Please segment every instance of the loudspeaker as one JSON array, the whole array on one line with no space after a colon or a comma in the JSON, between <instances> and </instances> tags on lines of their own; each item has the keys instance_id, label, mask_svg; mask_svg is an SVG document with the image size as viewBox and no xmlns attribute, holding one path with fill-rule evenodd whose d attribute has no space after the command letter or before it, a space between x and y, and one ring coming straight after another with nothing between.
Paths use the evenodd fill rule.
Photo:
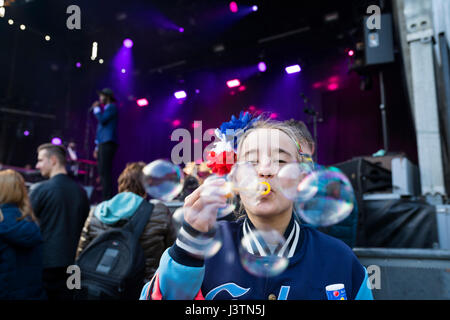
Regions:
<instances>
[{"instance_id":1,"label":"loudspeaker","mask_svg":"<svg viewBox=\"0 0 450 320\"><path fill-rule=\"evenodd\" d=\"M394 54L393 31L392 14L388 13L373 17L365 17L364 21L365 51L365 65L367 66L394 62L395 59ZM380 19L379 28L369 29L368 22L370 26L373 19Z\"/></svg>"},{"instance_id":2,"label":"loudspeaker","mask_svg":"<svg viewBox=\"0 0 450 320\"><path fill-rule=\"evenodd\" d=\"M333 165L342 171L349 179L352 184L355 193L362 197L362 194L369 192L388 190L392 188L392 177L390 171L382 167L368 161L363 158L355 158L348 161Z\"/></svg>"}]
</instances>

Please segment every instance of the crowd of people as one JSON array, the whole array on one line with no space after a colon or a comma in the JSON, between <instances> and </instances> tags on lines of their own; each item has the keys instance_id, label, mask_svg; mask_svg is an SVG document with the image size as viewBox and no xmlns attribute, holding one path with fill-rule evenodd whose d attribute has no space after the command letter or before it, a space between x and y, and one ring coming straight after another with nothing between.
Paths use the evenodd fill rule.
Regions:
<instances>
[{"instance_id":1,"label":"crowd of people","mask_svg":"<svg viewBox=\"0 0 450 320\"><path fill-rule=\"evenodd\" d=\"M28 190L21 174L11 169L0 171L0 299L31 299L72 300L75 292L67 287L68 267L76 264L76 258L91 241L104 230L117 227L135 213L136 206L142 202L155 204L145 209L153 211L140 238L140 242L144 250L145 258L145 276L142 280L142 285L152 277L159 263L159 258L164 250L171 245L175 238L175 231L171 224L169 211L163 203L155 200L145 201L146 193L141 182L142 169L145 164L141 162L128 164L118 179L118 194L108 200L95 205L90 205L87 195L82 186L69 176L66 167L66 151L63 146L47 143L38 147L36 167L47 180Z\"/></svg>"},{"instance_id":2,"label":"crowd of people","mask_svg":"<svg viewBox=\"0 0 450 320\"><path fill-rule=\"evenodd\" d=\"M189 163L184 169L186 174L183 190L176 200L184 201L184 222L179 230L175 230L170 211L162 201L148 198L142 182L144 162L129 163L118 178L118 193L95 205L91 205L84 189L67 174L66 148L48 143L38 147L36 167L47 180L27 190L23 177L13 170L0 171L0 299L31 299L72 300L77 298L77 290L68 287L68 268L89 257L97 257L92 269L97 276L130 264L120 257L120 245L115 241L110 242L111 246L96 256L93 247L114 230L129 229L139 215L145 216L146 225L134 226L143 257L143 272L139 279L139 294L127 298L154 299L228 299L242 296L246 299L267 299L268 291L279 292L278 299L320 299L325 296L325 285L344 283L349 299L372 299L371 291L365 287L367 272L345 244L314 229L302 226L293 213L293 202L275 190L261 198L257 206L243 194L239 197L241 204L232 219L224 219L219 225L223 239L222 249L212 258L204 257L191 247L190 241L200 235L208 235L217 210L225 204L227 197L220 192L204 193L205 189L216 190L225 182L221 178L203 182L212 171L204 164ZM297 121L285 121L260 120L253 122L238 141L237 161L252 163L259 178L269 182L276 176L275 170L286 163L301 162L305 154L311 156L314 152L314 142L305 125ZM239 250L237 246L242 236L269 227L288 239L282 249L256 243L248 248L249 252L263 256L264 252L253 252L262 246L274 254L278 250L285 251L292 262L280 278L272 278L270 282L253 277L237 262L230 265L228 258ZM276 149L262 141L275 131L280 142ZM104 287L93 286L88 290L108 292ZM242 292L229 295L239 287ZM87 296L102 296L91 292Z\"/></svg>"}]
</instances>

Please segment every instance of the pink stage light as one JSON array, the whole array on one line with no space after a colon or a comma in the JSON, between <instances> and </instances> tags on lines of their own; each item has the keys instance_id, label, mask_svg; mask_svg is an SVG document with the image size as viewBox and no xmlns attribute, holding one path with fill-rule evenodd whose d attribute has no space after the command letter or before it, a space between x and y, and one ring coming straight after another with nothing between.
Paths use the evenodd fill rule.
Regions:
<instances>
[{"instance_id":1,"label":"pink stage light","mask_svg":"<svg viewBox=\"0 0 450 320\"><path fill-rule=\"evenodd\" d=\"M143 99L139 99L136 101L138 106L143 107L148 105L148 100L145 98L141 98Z\"/></svg>"},{"instance_id":2,"label":"pink stage light","mask_svg":"<svg viewBox=\"0 0 450 320\"><path fill-rule=\"evenodd\" d=\"M62 140L58 137L54 137L51 141L52 144L55 145L60 145L62 144Z\"/></svg>"},{"instance_id":3,"label":"pink stage light","mask_svg":"<svg viewBox=\"0 0 450 320\"><path fill-rule=\"evenodd\" d=\"M229 5L229 8L231 12L236 13L238 10L238 6L236 2L232 1Z\"/></svg>"},{"instance_id":4,"label":"pink stage light","mask_svg":"<svg viewBox=\"0 0 450 320\"><path fill-rule=\"evenodd\" d=\"M240 81L238 79L235 79L227 81L227 83L226 83L229 88L232 88L240 86Z\"/></svg>"},{"instance_id":5,"label":"pink stage light","mask_svg":"<svg viewBox=\"0 0 450 320\"><path fill-rule=\"evenodd\" d=\"M76 65L77 68L80 68L81 67L81 63L79 62L77 62Z\"/></svg>"},{"instance_id":6,"label":"pink stage light","mask_svg":"<svg viewBox=\"0 0 450 320\"><path fill-rule=\"evenodd\" d=\"M241 92L246 90L246 86L244 85L243 85L238 88L239 92L240 90Z\"/></svg>"},{"instance_id":7,"label":"pink stage light","mask_svg":"<svg viewBox=\"0 0 450 320\"><path fill-rule=\"evenodd\" d=\"M301 71L301 68L298 64L296 65L289 66L285 68L286 73L290 74L297 73Z\"/></svg>"},{"instance_id":8,"label":"pink stage light","mask_svg":"<svg viewBox=\"0 0 450 320\"><path fill-rule=\"evenodd\" d=\"M132 48L133 46L133 41L130 39L128 38L123 41L123 45L127 48Z\"/></svg>"},{"instance_id":9,"label":"pink stage light","mask_svg":"<svg viewBox=\"0 0 450 320\"><path fill-rule=\"evenodd\" d=\"M354 56L354 51L353 50L349 50L348 53L348 55L351 56L349 57Z\"/></svg>"},{"instance_id":10,"label":"pink stage light","mask_svg":"<svg viewBox=\"0 0 450 320\"><path fill-rule=\"evenodd\" d=\"M172 121L172 125L175 127L179 126L181 124L181 120L177 119L176 119Z\"/></svg>"},{"instance_id":11,"label":"pink stage light","mask_svg":"<svg viewBox=\"0 0 450 320\"><path fill-rule=\"evenodd\" d=\"M178 91L174 93L175 98L180 99L186 98L187 96L186 92L184 91Z\"/></svg>"},{"instance_id":12,"label":"pink stage light","mask_svg":"<svg viewBox=\"0 0 450 320\"><path fill-rule=\"evenodd\" d=\"M338 83L329 83L327 87L329 91L334 91L338 89L339 87Z\"/></svg>"},{"instance_id":13,"label":"pink stage light","mask_svg":"<svg viewBox=\"0 0 450 320\"><path fill-rule=\"evenodd\" d=\"M278 117L277 113L271 113L270 116L271 119L276 119Z\"/></svg>"},{"instance_id":14,"label":"pink stage light","mask_svg":"<svg viewBox=\"0 0 450 320\"><path fill-rule=\"evenodd\" d=\"M265 62L259 62L258 65L258 70L261 72L265 72L267 70L267 66L266 66Z\"/></svg>"}]
</instances>

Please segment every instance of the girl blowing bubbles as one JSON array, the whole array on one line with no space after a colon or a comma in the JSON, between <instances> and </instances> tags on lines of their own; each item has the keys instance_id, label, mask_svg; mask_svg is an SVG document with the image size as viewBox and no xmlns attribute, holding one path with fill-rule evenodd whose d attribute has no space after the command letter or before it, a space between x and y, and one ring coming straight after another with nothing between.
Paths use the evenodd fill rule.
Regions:
<instances>
[{"instance_id":1,"label":"girl blowing bubbles","mask_svg":"<svg viewBox=\"0 0 450 320\"><path fill-rule=\"evenodd\" d=\"M367 272L347 245L308 226L301 225L293 212L293 201L286 198L280 190L277 175L278 171L289 163L306 161L312 155L311 145L305 142L306 133L297 126L271 120L251 119L248 113L241 113L240 117L222 125L215 133L223 141L218 143L213 156L229 159L229 153L235 151L236 164L247 163L253 167L260 181L270 186L270 192L259 193L257 197L238 191L241 201L240 217L235 221L216 221L218 211L227 204L227 194L224 190L225 179L208 180L185 199L183 225L173 246L164 252L154 278L143 287L141 300L150 299L248 299L263 300L267 299L292 300L308 299L327 300L326 286L338 284L345 286L342 294L348 299L373 299L367 280ZM248 272L239 258L239 249L247 250L250 255L258 257L275 256L288 257L287 267L282 273L267 277L256 276ZM205 238L212 237L215 225L223 244L217 253L211 257L201 252L195 244ZM272 244L258 235L258 230L275 230L287 240L281 245ZM247 178L244 171L235 176L238 184ZM221 164L214 164L214 159L210 159L214 173ZM231 128L235 134L231 137L224 131ZM247 239L246 246L240 247L243 237Z\"/></svg>"}]
</instances>

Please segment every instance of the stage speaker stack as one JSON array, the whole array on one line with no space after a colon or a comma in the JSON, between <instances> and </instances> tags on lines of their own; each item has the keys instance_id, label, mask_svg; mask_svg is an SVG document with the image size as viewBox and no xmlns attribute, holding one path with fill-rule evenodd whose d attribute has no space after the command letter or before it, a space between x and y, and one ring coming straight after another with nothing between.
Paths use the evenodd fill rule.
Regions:
<instances>
[{"instance_id":1,"label":"stage speaker stack","mask_svg":"<svg viewBox=\"0 0 450 320\"><path fill-rule=\"evenodd\" d=\"M376 158L372 162L362 157L334 165L348 177L354 189L357 207L356 232L356 247L412 248L434 248L438 242L435 207L416 197L416 191L420 189L417 181L414 177L414 167L406 158L398 157L391 157L391 168L396 172L392 172L383 166L376 164Z\"/></svg>"}]
</instances>

